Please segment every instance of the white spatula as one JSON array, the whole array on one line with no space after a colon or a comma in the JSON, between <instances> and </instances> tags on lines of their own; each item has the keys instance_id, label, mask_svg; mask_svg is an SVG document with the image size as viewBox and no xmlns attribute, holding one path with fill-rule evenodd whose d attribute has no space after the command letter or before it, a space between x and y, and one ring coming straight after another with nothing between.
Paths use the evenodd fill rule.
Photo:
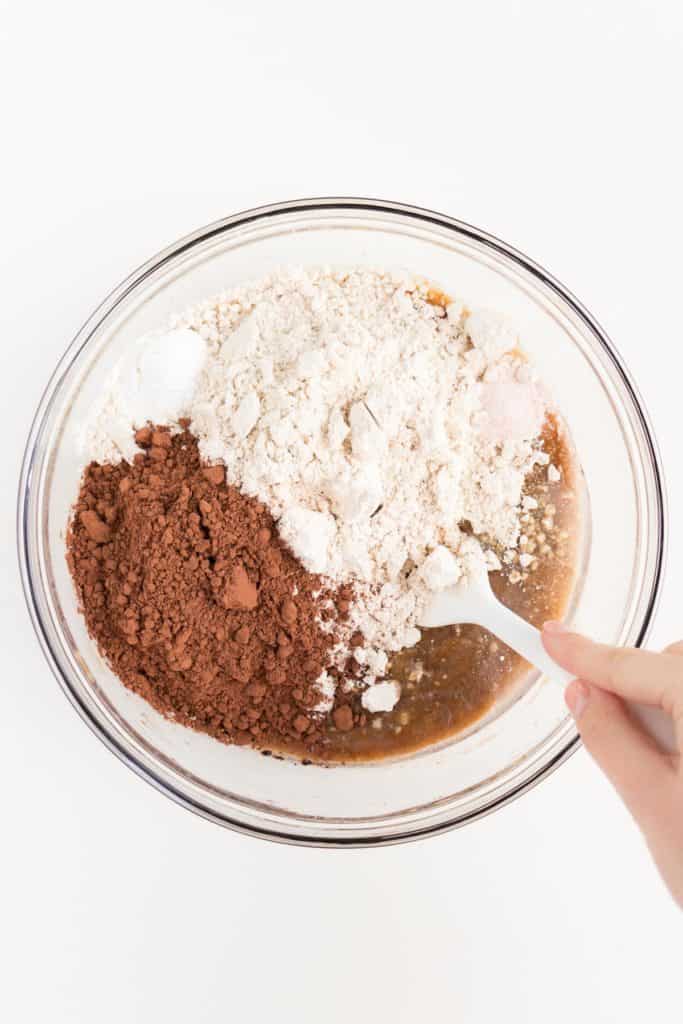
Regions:
<instances>
[{"instance_id":1,"label":"white spatula","mask_svg":"<svg viewBox=\"0 0 683 1024\"><path fill-rule=\"evenodd\" d=\"M437 593L423 614L419 625L427 628L459 624L475 624L487 629L551 679L562 684L568 683L574 677L552 660L542 644L540 631L509 609L496 598L491 588L487 574L483 573L453 587ZM658 708L633 704L631 708L646 729L664 750L674 753L677 749L672 719Z\"/></svg>"}]
</instances>

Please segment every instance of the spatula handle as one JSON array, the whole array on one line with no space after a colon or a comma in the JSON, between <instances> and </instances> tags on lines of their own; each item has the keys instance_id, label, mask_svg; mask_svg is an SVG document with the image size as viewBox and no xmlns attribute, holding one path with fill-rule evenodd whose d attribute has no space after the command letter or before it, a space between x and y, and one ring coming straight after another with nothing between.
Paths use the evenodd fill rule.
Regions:
<instances>
[{"instance_id":1,"label":"spatula handle","mask_svg":"<svg viewBox=\"0 0 683 1024\"><path fill-rule=\"evenodd\" d=\"M485 609L486 621L480 623L547 676L559 683L566 684L574 678L571 674L561 667L550 657L542 643L540 631L496 600L488 603Z\"/></svg>"},{"instance_id":2,"label":"spatula handle","mask_svg":"<svg viewBox=\"0 0 683 1024\"><path fill-rule=\"evenodd\" d=\"M481 624L551 679L564 685L575 678L556 663L547 653L542 643L540 631L497 601L491 601L482 607ZM629 704L634 716L662 749L670 754L678 751L673 720L660 708L638 704Z\"/></svg>"}]
</instances>

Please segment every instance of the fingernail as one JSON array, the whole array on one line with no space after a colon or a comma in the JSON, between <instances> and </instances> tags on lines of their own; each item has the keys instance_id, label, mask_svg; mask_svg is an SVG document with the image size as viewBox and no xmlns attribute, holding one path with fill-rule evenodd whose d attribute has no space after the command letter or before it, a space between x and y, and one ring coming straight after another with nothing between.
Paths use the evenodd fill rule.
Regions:
<instances>
[{"instance_id":1,"label":"fingernail","mask_svg":"<svg viewBox=\"0 0 683 1024\"><path fill-rule=\"evenodd\" d=\"M543 623L542 629L544 633L560 635L569 632L568 628L564 623L557 621L548 621Z\"/></svg>"},{"instance_id":2,"label":"fingernail","mask_svg":"<svg viewBox=\"0 0 683 1024\"><path fill-rule=\"evenodd\" d=\"M575 720L578 721L584 712L590 696L590 689L586 684L578 680L569 684L565 692L565 700Z\"/></svg>"}]
</instances>

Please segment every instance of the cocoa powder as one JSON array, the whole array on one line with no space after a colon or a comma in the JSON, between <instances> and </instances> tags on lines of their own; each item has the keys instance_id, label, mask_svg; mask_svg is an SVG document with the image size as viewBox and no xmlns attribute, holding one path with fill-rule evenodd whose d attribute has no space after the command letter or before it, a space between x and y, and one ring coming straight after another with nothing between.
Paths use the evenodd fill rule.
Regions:
<instances>
[{"instance_id":1,"label":"cocoa powder","mask_svg":"<svg viewBox=\"0 0 683 1024\"><path fill-rule=\"evenodd\" d=\"M136 441L143 449L131 463L90 464L84 473L67 540L68 562L89 631L120 680L167 716L226 742L255 745L264 750L291 749L293 744L314 753L323 748L325 728L314 709L321 697L314 683L329 665L334 636L320 628L320 619L345 618L350 594L326 591L320 578L306 571L279 538L274 520L262 504L226 484L223 466L202 466L196 440L187 429L174 435L161 425L137 431ZM344 731L353 728L359 714L341 697L328 721Z\"/></svg>"}]
</instances>

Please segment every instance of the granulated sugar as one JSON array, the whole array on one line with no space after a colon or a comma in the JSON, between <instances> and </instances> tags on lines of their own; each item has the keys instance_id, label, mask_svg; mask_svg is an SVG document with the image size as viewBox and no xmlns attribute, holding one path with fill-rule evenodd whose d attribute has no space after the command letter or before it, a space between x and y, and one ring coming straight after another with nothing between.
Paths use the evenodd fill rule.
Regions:
<instances>
[{"instance_id":1,"label":"granulated sugar","mask_svg":"<svg viewBox=\"0 0 683 1024\"><path fill-rule=\"evenodd\" d=\"M205 342L206 355L190 394L181 394L169 422L188 415L205 460L224 463L228 481L265 504L277 520L280 534L306 568L327 577L331 584L352 583L355 591L347 635L337 637L340 662L348 656L348 637L354 629L363 632L363 645L354 649L355 659L366 667L365 683L385 674L388 653L417 642L419 612L433 591L451 585L467 573L499 567L498 553L518 545L519 509L526 474L545 457L537 446L547 403L509 325L489 311L469 313L461 301L444 308L429 302L428 286L404 274L367 269L336 271L321 269L284 269L266 279L231 290L175 318L172 327ZM112 459L123 422L114 430L102 416L91 431L88 457ZM329 680L325 680L323 702L331 700Z\"/></svg>"}]
</instances>

